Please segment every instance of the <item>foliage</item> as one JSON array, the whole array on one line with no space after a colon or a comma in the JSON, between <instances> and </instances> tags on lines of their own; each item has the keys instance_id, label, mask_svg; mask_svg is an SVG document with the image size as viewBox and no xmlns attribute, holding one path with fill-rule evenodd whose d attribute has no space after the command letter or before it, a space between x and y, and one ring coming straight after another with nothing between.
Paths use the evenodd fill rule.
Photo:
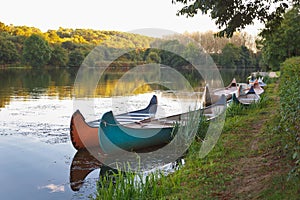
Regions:
<instances>
[{"instance_id":1,"label":"foliage","mask_svg":"<svg viewBox=\"0 0 300 200\"><path fill-rule=\"evenodd\" d=\"M156 63L160 63L161 61L160 57L159 57L158 53L154 52L156 51L152 51L147 55L146 62L149 63L153 63L151 62Z\"/></svg>"},{"instance_id":2,"label":"foliage","mask_svg":"<svg viewBox=\"0 0 300 200\"><path fill-rule=\"evenodd\" d=\"M230 117L234 117L239 115L243 115L245 113L246 107L241 104L233 102L231 102L229 107L226 110L226 116Z\"/></svg>"},{"instance_id":3,"label":"foliage","mask_svg":"<svg viewBox=\"0 0 300 200\"><path fill-rule=\"evenodd\" d=\"M225 67L233 67L235 68L237 63L240 58L240 49L232 44L230 43L229 43L222 49L222 53L220 61L221 61L220 64Z\"/></svg>"},{"instance_id":4,"label":"foliage","mask_svg":"<svg viewBox=\"0 0 300 200\"><path fill-rule=\"evenodd\" d=\"M243 45L239 47L231 43L227 43L222 50L222 53L214 54L212 54L212 57L217 64L223 67L228 68L240 68L257 67L256 58L254 53L250 51L247 47Z\"/></svg>"},{"instance_id":5,"label":"foliage","mask_svg":"<svg viewBox=\"0 0 300 200\"><path fill-rule=\"evenodd\" d=\"M0 35L0 64L8 64L17 62L19 59L19 53L18 55L17 49L14 43L10 40L4 37L1 37Z\"/></svg>"},{"instance_id":6,"label":"foliage","mask_svg":"<svg viewBox=\"0 0 300 200\"><path fill-rule=\"evenodd\" d=\"M295 168L294 170L296 174L300 175L300 117L299 119L300 113L300 89L299 91L300 85L300 57L294 57L296 58L291 58L285 61L282 65L281 69L282 75L281 73L280 92L280 115L281 113L280 129L283 133L288 134L289 139L289 143L287 145L288 149L292 152L292 158L295 162Z\"/></svg>"},{"instance_id":7,"label":"foliage","mask_svg":"<svg viewBox=\"0 0 300 200\"><path fill-rule=\"evenodd\" d=\"M282 14L290 7L285 0L255 0L251 1L245 0L231 0L227 1L215 0L208 1L198 0L172 0L172 3L180 3L184 5L177 13L177 15L185 15L188 17L194 17L198 12L202 12L202 14L210 14L210 17L215 20L216 25L222 30L217 34L220 36L224 36L231 37L236 30L242 29L249 25L253 24L255 19L256 19L263 23L266 23L272 20L273 21L272 25L268 24L268 28L273 29L282 19ZM300 2L299 0L292 0L291 3L294 4L299 4Z\"/></svg>"},{"instance_id":8,"label":"foliage","mask_svg":"<svg viewBox=\"0 0 300 200\"><path fill-rule=\"evenodd\" d=\"M67 65L68 61L68 51L62 47L58 44L54 44L56 45L53 45L51 55L51 59L49 60L49 64L52 66L62 66L62 67Z\"/></svg>"},{"instance_id":9,"label":"foliage","mask_svg":"<svg viewBox=\"0 0 300 200\"><path fill-rule=\"evenodd\" d=\"M231 38L221 37L215 37L215 32L211 31L206 31L208 32L202 32L184 33L183 35L191 38L200 44L207 53L212 54L221 53L226 44L231 43L238 47L243 46L247 47L248 49L252 51L256 51L256 46L255 37L245 32L235 32Z\"/></svg>"},{"instance_id":10,"label":"foliage","mask_svg":"<svg viewBox=\"0 0 300 200\"><path fill-rule=\"evenodd\" d=\"M79 67L82 63L84 59L84 55L83 52L77 49L75 50L71 52L70 51L69 58L68 66L73 67Z\"/></svg>"},{"instance_id":11,"label":"foliage","mask_svg":"<svg viewBox=\"0 0 300 200\"><path fill-rule=\"evenodd\" d=\"M29 53L30 49L25 50L28 52L22 52L25 45L25 41L33 35L38 35L46 42L39 47L43 48L50 44L54 52L51 53L51 58L48 63L43 62L39 64L41 66L47 64L57 66L64 66L66 62L71 59L69 63L73 66L78 66L79 61L82 61L79 51L85 56L95 47L100 44L108 48L114 48L118 49L126 47L126 48L131 47L144 49L145 48L149 48L153 38L136 34L114 31L104 31L88 29L78 29L60 28L57 30L49 30L44 33L38 29L33 27L21 26L6 25L0 22L0 31L1 39L4 34L5 44L2 40L1 44L12 47L11 42L13 43L17 51L18 57L30 64L30 59L34 58L33 53L34 52L38 54L45 50L36 51L37 49L33 50ZM4 52L7 57L2 59L2 64L15 64L18 60L10 58L11 48L7 48L8 52ZM78 61L75 61L74 55L80 55ZM39 59L47 60L46 53L43 57L39 57ZM37 60L33 60L32 62L34 66L38 65ZM62 57L64 54L65 58Z\"/></svg>"},{"instance_id":12,"label":"foliage","mask_svg":"<svg viewBox=\"0 0 300 200\"><path fill-rule=\"evenodd\" d=\"M41 36L37 35L34 34L27 38L24 43L23 54L24 61L34 67L39 67L44 66L47 64L51 57L51 50L49 46L47 41L42 38Z\"/></svg>"},{"instance_id":13,"label":"foliage","mask_svg":"<svg viewBox=\"0 0 300 200\"><path fill-rule=\"evenodd\" d=\"M272 70L278 70L281 63L288 58L295 56L300 56L300 28L299 30L300 24L300 7L296 7L284 14L284 18L280 24L276 29L270 30L265 30L260 33L263 39L259 42L263 45L262 49L263 61L270 66L271 66ZM273 21L270 21L269 24L274 23Z\"/></svg>"}]
</instances>

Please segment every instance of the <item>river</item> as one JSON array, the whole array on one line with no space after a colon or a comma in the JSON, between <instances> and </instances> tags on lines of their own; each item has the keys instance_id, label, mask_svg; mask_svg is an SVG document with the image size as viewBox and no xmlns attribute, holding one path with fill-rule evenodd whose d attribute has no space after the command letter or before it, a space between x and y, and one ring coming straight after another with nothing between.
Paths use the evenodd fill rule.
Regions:
<instances>
[{"instance_id":1,"label":"river","mask_svg":"<svg viewBox=\"0 0 300 200\"><path fill-rule=\"evenodd\" d=\"M89 166L92 172L86 177L81 177L83 174L76 174L76 168L81 166L82 158L90 158L83 153L82 157L73 147L70 141L69 132L70 118L74 110L74 94L73 87L77 71L76 69L19 69L0 69L0 171L0 189L1 199L85 199L96 192L96 185L100 172L99 163L96 162L94 166ZM140 109L147 105L152 95L155 94L159 96L159 100L163 114L170 115L184 110L176 109L176 101L172 100L174 104L170 104L170 99L161 95L157 89L153 90L144 87L135 94L130 96L126 96L127 105L131 105L127 109L131 110ZM111 90L114 81L121 76L112 74L106 78L101 91L93 98L97 113L102 113L109 110L112 99L111 94ZM244 82L251 71L220 70L225 86L229 83L234 76L238 82ZM123 96L115 97L122 101ZM113 108L118 112L118 108Z\"/></svg>"}]
</instances>

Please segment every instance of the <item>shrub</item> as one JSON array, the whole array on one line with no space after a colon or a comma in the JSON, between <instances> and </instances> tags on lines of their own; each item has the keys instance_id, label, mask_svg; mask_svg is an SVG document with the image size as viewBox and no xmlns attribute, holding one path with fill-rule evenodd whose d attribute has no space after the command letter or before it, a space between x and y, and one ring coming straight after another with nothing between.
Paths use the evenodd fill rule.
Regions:
<instances>
[{"instance_id":1,"label":"shrub","mask_svg":"<svg viewBox=\"0 0 300 200\"><path fill-rule=\"evenodd\" d=\"M281 129L284 133L288 134L288 142L287 146L292 154L292 158L295 162L295 166L293 170L296 175L300 175L300 114L300 57L296 57L285 60L281 67L280 92L280 110L281 118L280 125Z\"/></svg>"}]
</instances>

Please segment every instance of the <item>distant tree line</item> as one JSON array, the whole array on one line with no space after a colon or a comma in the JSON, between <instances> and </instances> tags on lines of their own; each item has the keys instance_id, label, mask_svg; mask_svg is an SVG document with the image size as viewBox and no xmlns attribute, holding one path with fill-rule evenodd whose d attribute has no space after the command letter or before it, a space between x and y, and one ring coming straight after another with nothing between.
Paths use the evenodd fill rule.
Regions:
<instances>
[{"instance_id":1,"label":"distant tree line","mask_svg":"<svg viewBox=\"0 0 300 200\"><path fill-rule=\"evenodd\" d=\"M89 29L70 29L60 28L57 30L49 30L43 33L38 29L33 27L6 25L0 22L0 65L25 64L35 67L39 67L47 65L58 67L63 67L67 66L72 67L79 66L90 51L100 43L108 48L148 48L153 38L135 34L115 31L101 31Z\"/></svg>"},{"instance_id":2,"label":"distant tree line","mask_svg":"<svg viewBox=\"0 0 300 200\"><path fill-rule=\"evenodd\" d=\"M29 65L33 67L49 66L60 67L76 67L80 66L86 56L99 44L111 50L105 52L105 54L111 54L114 49L138 49L138 52L134 52L123 57L117 62L113 66L122 67L128 67L129 63L157 62L178 67L188 64L185 60L177 56L172 55L166 51L161 51L158 49L149 49L155 40L154 38L135 34L115 31L101 31L89 29L72 29L60 28L57 30L49 30L43 33L38 29L33 27L6 25L0 22L0 65L22 64ZM245 33L236 33L231 39L214 37L214 32L210 31L205 33L185 33L181 36L177 37L190 37L201 44L204 50L211 55L218 66L228 68L243 68L252 67L259 68L260 53L255 53L255 39L251 36ZM195 49L190 45L186 47L178 47L181 45L172 38L163 43L164 49L181 48L186 48L184 54L192 54Z\"/></svg>"},{"instance_id":3,"label":"distant tree line","mask_svg":"<svg viewBox=\"0 0 300 200\"><path fill-rule=\"evenodd\" d=\"M257 51L256 44L256 37L253 36L245 32L239 33L241 32L235 32L231 38L221 37L216 37L215 33L211 31L209 31L202 33L198 32L192 33L186 33L184 34L192 38L196 41L200 43L205 51L210 54L216 63L219 67L228 68L250 68L248 67L256 68L260 68L260 64L261 54Z\"/></svg>"}]
</instances>

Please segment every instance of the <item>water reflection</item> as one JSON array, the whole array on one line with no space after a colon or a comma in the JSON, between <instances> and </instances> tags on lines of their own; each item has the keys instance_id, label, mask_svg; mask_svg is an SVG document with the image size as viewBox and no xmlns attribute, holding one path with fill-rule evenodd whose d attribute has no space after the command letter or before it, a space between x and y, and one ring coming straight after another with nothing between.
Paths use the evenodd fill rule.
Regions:
<instances>
[{"instance_id":1,"label":"water reflection","mask_svg":"<svg viewBox=\"0 0 300 200\"><path fill-rule=\"evenodd\" d=\"M8 104L12 98L18 98L22 97L24 100L29 99L35 99L45 95L49 97L58 97L59 99L63 99L72 97L72 89L71 85L73 84L75 78L76 70L74 69L35 69L7 69L5 70L0 70L0 108Z\"/></svg>"},{"instance_id":2,"label":"water reflection","mask_svg":"<svg viewBox=\"0 0 300 200\"><path fill-rule=\"evenodd\" d=\"M73 191L79 191L83 184L85 179L90 173L96 169L100 169L102 166L104 167L102 163L92 155L91 156L90 152L85 149L80 150L76 152L76 153L73 158L70 168L70 186ZM102 170L99 171L102 172Z\"/></svg>"},{"instance_id":3,"label":"water reflection","mask_svg":"<svg viewBox=\"0 0 300 200\"><path fill-rule=\"evenodd\" d=\"M62 185L49 184L44 186L43 186L37 188L41 190L42 189L49 189L50 191L50 193L59 192L63 192L65 191L65 187Z\"/></svg>"},{"instance_id":4,"label":"water reflection","mask_svg":"<svg viewBox=\"0 0 300 200\"><path fill-rule=\"evenodd\" d=\"M73 97L74 92L80 93L87 93L87 91L73 91L74 87L73 86L76 76L77 70L76 68L56 68L54 69L4 69L0 70L0 108L9 104L12 98L35 99L41 98L41 96L47 96L48 98L69 99ZM106 72L101 78L96 89L93 93L94 97L108 97L112 95L115 87L119 80L125 72ZM220 72L223 79L224 85L228 85L234 76L238 82L244 82L246 77L251 73L253 69L234 70L232 69L221 69ZM133 79L132 82L127 83L126 87L123 88L124 91L120 91L120 95L125 95L125 91L130 91L129 87L134 89L134 94L138 94L164 88L157 85L151 85L140 83L144 87L134 88L137 84ZM182 72L192 86L204 85L202 78L196 71L192 71L185 69Z\"/></svg>"},{"instance_id":5,"label":"water reflection","mask_svg":"<svg viewBox=\"0 0 300 200\"><path fill-rule=\"evenodd\" d=\"M114 174L119 174L118 170L115 169L103 164L101 160L105 159L100 149L93 149L93 156L89 151L85 149L80 149L82 150L77 151L73 158L72 162L70 166L70 186L73 191L79 191L85 182L85 180L88 176L91 173L95 170L100 169L98 182L101 184L101 180L104 178L112 179L112 183L116 177ZM174 162L160 165L154 167L147 171L143 171L142 178L144 178L151 173L159 172L165 175L173 172L177 169L184 164L184 159L180 158ZM97 150L99 157L94 156ZM126 172L122 172L125 176L126 176ZM144 181L142 180L136 180L139 181Z\"/></svg>"}]
</instances>

